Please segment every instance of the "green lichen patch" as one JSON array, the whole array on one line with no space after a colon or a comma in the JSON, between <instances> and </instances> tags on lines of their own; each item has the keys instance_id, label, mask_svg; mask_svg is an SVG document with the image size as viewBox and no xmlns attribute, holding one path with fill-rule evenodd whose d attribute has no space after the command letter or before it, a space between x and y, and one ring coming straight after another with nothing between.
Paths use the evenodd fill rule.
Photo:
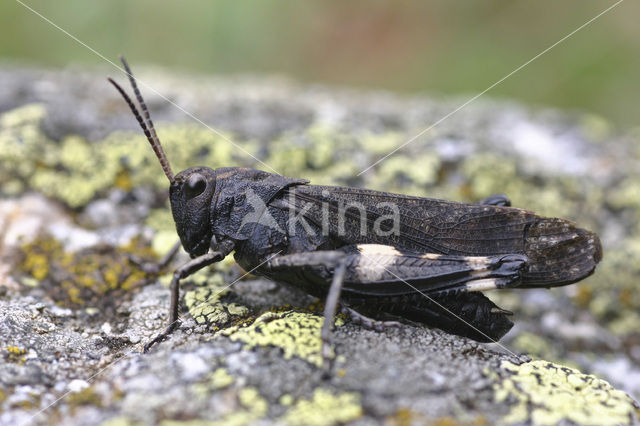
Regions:
<instances>
[{"instance_id":1,"label":"green lichen patch","mask_svg":"<svg viewBox=\"0 0 640 426\"><path fill-rule=\"evenodd\" d=\"M229 285L225 280L225 275L219 272L213 273L207 270L204 270L189 277L189 282L195 284L195 288L185 292L184 300L190 314L198 324L208 325L211 329L216 330L225 325L241 320L249 315L249 309L241 304L233 301L234 297L229 289Z\"/></svg>"},{"instance_id":2,"label":"green lichen patch","mask_svg":"<svg viewBox=\"0 0 640 426\"><path fill-rule=\"evenodd\" d=\"M336 184L352 178L358 173L358 167L353 158L349 156L340 155L339 146L356 146L357 140L351 135L346 135L326 126L313 125L302 134L298 135L287 135L270 142L268 156L264 159L265 163L283 175L306 178L317 184Z\"/></svg>"},{"instance_id":3,"label":"green lichen patch","mask_svg":"<svg viewBox=\"0 0 640 426\"><path fill-rule=\"evenodd\" d=\"M498 193L505 193L511 198L513 205L519 207L534 211L542 216L571 218L580 220L582 226L587 226L590 219L583 209L588 208L587 212L596 211L602 207L603 196L600 188L586 187L579 179L561 176L553 176L545 177L543 185L538 176L532 176L526 173L514 158L488 153L471 156L463 162L460 167L465 179L465 196L473 200L479 199Z\"/></svg>"},{"instance_id":4,"label":"green lichen patch","mask_svg":"<svg viewBox=\"0 0 640 426\"><path fill-rule=\"evenodd\" d=\"M558 360L559 354L554 349L554 345L546 339L535 333L525 331L518 334L511 343L514 349L519 352L528 354L529 356L544 359L551 359Z\"/></svg>"},{"instance_id":5,"label":"green lichen patch","mask_svg":"<svg viewBox=\"0 0 640 426\"><path fill-rule=\"evenodd\" d=\"M580 284L574 296L574 300L578 306L588 310L597 318L599 323L606 325L609 330L619 336L630 336L632 341L638 332L640 321L640 295L637 290L637 278L640 271L640 264L629 259L637 259L640 254L640 235L631 231L618 247L606 250L604 258L597 272L598 279L591 280Z\"/></svg>"},{"instance_id":6,"label":"green lichen patch","mask_svg":"<svg viewBox=\"0 0 640 426\"><path fill-rule=\"evenodd\" d=\"M287 412L280 420L286 424L293 425L323 426L328 425L343 424L360 418L363 414L363 410L360 402L360 398L359 394L350 392L336 393L324 388L317 388L310 399L299 399Z\"/></svg>"},{"instance_id":7,"label":"green lichen patch","mask_svg":"<svg viewBox=\"0 0 640 426\"><path fill-rule=\"evenodd\" d=\"M623 392L615 389L605 381L571 368L540 360L517 365L503 360L498 371L487 371L486 374L496 382L493 386L495 402L510 405L509 413L501 420L505 423L510 424L532 423L538 425L553 425L563 422L579 424L597 424L601 425L630 424L638 421L638 408L630 397Z\"/></svg>"},{"instance_id":8,"label":"green lichen patch","mask_svg":"<svg viewBox=\"0 0 640 426\"><path fill-rule=\"evenodd\" d=\"M102 397L96 392L95 388L91 387L86 388L78 392L73 392L67 395L67 402L71 408L78 407L84 405L88 405L96 407L102 407L103 405Z\"/></svg>"},{"instance_id":9,"label":"green lichen patch","mask_svg":"<svg viewBox=\"0 0 640 426\"><path fill-rule=\"evenodd\" d=\"M220 420L210 423L214 426L238 426L251 424L263 418L267 415L269 406L267 401L262 397L257 389L252 387L248 387L239 390L237 396L238 402L240 407Z\"/></svg>"},{"instance_id":10,"label":"green lichen patch","mask_svg":"<svg viewBox=\"0 0 640 426\"><path fill-rule=\"evenodd\" d=\"M227 336L232 340L242 342L250 348L269 346L274 346L283 349L285 359L289 359L294 356L301 358L319 367L322 365L320 330L322 326L323 317L315 314L290 310L282 312L268 312L260 316L252 323L239 325L222 330L220 334ZM342 325L342 320L337 318L336 325Z\"/></svg>"},{"instance_id":11,"label":"green lichen patch","mask_svg":"<svg viewBox=\"0 0 640 426\"><path fill-rule=\"evenodd\" d=\"M0 115L0 164L0 193L17 194L28 188L34 189L50 197L58 199L75 208L82 207L105 190L115 187L128 191L134 186L150 185L166 191L167 182L153 153L141 132L117 132L100 141L90 142L77 136L68 136L58 142L49 139L40 128L46 113L44 105L30 104ZM220 136L200 126L192 125L179 125L163 126L158 126L158 134L175 170L180 170L196 164L216 165L246 165L246 155L224 140L224 136ZM243 144L243 149L250 152L256 149L251 143Z\"/></svg>"},{"instance_id":12,"label":"green lichen patch","mask_svg":"<svg viewBox=\"0 0 640 426\"><path fill-rule=\"evenodd\" d=\"M234 377L229 374L226 369L220 368L211 373L210 380L211 385L213 389L218 389L226 387L230 385L235 381Z\"/></svg>"},{"instance_id":13,"label":"green lichen patch","mask_svg":"<svg viewBox=\"0 0 640 426\"><path fill-rule=\"evenodd\" d=\"M17 194L23 191L25 186L24 178L34 174L39 164L50 159L50 152L45 152L41 150L47 143L47 139L40 129L40 124L46 113L45 105L37 104L29 104L4 113L0 115L0 163L0 191L9 194Z\"/></svg>"},{"instance_id":14,"label":"green lichen patch","mask_svg":"<svg viewBox=\"0 0 640 426\"><path fill-rule=\"evenodd\" d=\"M215 391L226 388L233 384L235 382L235 378L224 368L219 368L207 376L205 380L194 385L194 392L204 398L208 397Z\"/></svg>"},{"instance_id":15,"label":"green lichen patch","mask_svg":"<svg viewBox=\"0 0 640 426\"><path fill-rule=\"evenodd\" d=\"M137 422L125 416L118 416L109 419L100 424L102 425L100 426L135 426L142 425L142 423Z\"/></svg>"},{"instance_id":16,"label":"green lichen patch","mask_svg":"<svg viewBox=\"0 0 640 426\"><path fill-rule=\"evenodd\" d=\"M20 247L21 259L17 267L20 271L36 281L46 290L48 295L60 305L74 308L100 306L102 310L112 308L118 303L122 295L146 282L149 277L139 266L130 260L129 256L134 255L146 258L156 258L155 253L140 239L134 238L127 245L120 247L102 245L75 252L66 252L59 241L52 237L44 235Z\"/></svg>"},{"instance_id":17,"label":"green lichen patch","mask_svg":"<svg viewBox=\"0 0 640 426\"><path fill-rule=\"evenodd\" d=\"M241 426L252 424L266 417L268 412L269 406L266 400L259 392L256 388L250 387L239 389L236 395L235 409L218 420L202 420L198 419L190 420L166 420L159 423L163 426Z\"/></svg>"},{"instance_id":18,"label":"green lichen patch","mask_svg":"<svg viewBox=\"0 0 640 426\"><path fill-rule=\"evenodd\" d=\"M441 165L439 157L433 153L428 151L412 157L404 155L394 155L381 163L375 175L371 177L369 185L374 188L382 188L387 191L423 196L429 195L429 189L433 187L439 181L439 173Z\"/></svg>"}]
</instances>

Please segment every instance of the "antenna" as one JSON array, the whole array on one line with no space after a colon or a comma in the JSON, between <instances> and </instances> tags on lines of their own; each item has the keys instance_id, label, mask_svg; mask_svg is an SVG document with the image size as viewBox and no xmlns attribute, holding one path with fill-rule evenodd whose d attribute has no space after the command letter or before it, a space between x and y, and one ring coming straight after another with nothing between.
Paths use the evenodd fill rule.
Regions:
<instances>
[{"instance_id":1,"label":"antenna","mask_svg":"<svg viewBox=\"0 0 640 426\"><path fill-rule=\"evenodd\" d=\"M110 78L107 79L119 92L129 106L131 110L142 129L156 155L159 160L163 170L170 182L174 182L174 175L172 171L168 160L163 150L150 117L147 107L138 88L134 77L125 59L121 56L120 58L124 66L127 73L137 99L144 114L144 119L133 102L120 85Z\"/></svg>"}]
</instances>

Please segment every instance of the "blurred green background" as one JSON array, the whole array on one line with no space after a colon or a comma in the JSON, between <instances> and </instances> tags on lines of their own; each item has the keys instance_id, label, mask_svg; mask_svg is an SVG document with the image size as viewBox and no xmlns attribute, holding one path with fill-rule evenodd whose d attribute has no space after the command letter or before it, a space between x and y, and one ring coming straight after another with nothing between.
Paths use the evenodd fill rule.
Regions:
<instances>
[{"instance_id":1,"label":"blurred green background","mask_svg":"<svg viewBox=\"0 0 640 426\"><path fill-rule=\"evenodd\" d=\"M482 91L614 3L600 0L530 1L485 0L449 1L386 1L368 0L308 2L267 0L246 2L235 1L69 0L61 1L21 0L110 59L123 52L134 64L150 63L181 70L205 73L277 73L291 76L301 81L386 89L404 93L425 92L471 96ZM621 125L638 124L637 100L640 90L637 80L640 75L640 3L627 0L490 91L488 96L512 98L532 104L574 108L599 114ZM0 61L59 67L75 64L100 64L104 61L14 0L0 2Z\"/></svg>"}]
</instances>

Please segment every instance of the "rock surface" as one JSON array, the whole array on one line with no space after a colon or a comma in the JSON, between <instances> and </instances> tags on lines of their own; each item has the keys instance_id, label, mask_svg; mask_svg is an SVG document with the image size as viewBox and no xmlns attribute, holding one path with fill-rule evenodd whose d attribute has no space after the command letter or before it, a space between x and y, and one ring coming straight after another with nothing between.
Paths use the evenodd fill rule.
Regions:
<instances>
[{"instance_id":1,"label":"rock surface","mask_svg":"<svg viewBox=\"0 0 640 426\"><path fill-rule=\"evenodd\" d=\"M566 217L602 235L606 257L596 274L581 284L553 290L516 291L490 295L498 304L515 312L516 326L500 344L484 345L413 324L382 332L367 331L341 317L336 320L334 365L329 380L320 375L318 302L293 288L246 276L230 260L188 279L183 288L183 321L178 332L147 355L139 354L144 343L165 325L168 306L167 275L149 278L129 259L132 254L153 262L177 240L166 201L166 180L132 117L104 78L110 71L47 71L6 67L0 69L0 344L0 424L168 424L201 422L227 424L438 423L639 424L637 399L640 395L640 292L636 292L640 251L640 186L638 133L615 131L600 117L530 109L514 103L478 100L363 174L357 174L461 104L464 100L397 97L382 93L364 93L321 87L302 87L277 79L221 80L141 69L138 77L218 132L197 123L143 85L144 95L175 171L197 163L215 166L245 165L311 179L313 183L353 185L427 196L474 201L494 193L507 192L515 205L546 215Z\"/></svg>"}]
</instances>

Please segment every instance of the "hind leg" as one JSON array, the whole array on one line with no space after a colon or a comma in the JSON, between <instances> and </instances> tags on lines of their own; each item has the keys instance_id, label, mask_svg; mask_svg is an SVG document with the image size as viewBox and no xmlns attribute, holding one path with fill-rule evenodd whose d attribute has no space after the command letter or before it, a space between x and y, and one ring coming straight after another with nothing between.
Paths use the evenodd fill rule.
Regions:
<instances>
[{"instance_id":1,"label":"hind leg","mask_svg":"<svg viewBox=\"0 0 640 426\"><path fill-rule=\"evenodd\" d=\"M347 306L341 306L341 312L349 317L353 323L361 326L366 329L373 330L380 332L386 329L391 328L400 328L402 325L402 323L395 321L382 321L373 319Z\"/></svg>"},{"instance_id":2,"label":"hind leg","mask_svg":"<svg viewBox=\"0 0 640 426\"><path fill-rule=\"evenodd\" d=\"M331 333L335 315L337 310L347 267L347 255L341 251L319 251L277 256L271 258L266 264L267 268L273 270L292 268L301 268L316 267L325 268L331 271L331 281L326 298L324 310L324 319L321 331L322 347L321 345L322 367L324 371L324 376L328 378L331 367Z\"/></svg>"},{"instance_id":3,"label":"hind leg","mask_svg":"<svg viewBox=\"0 0 640 426\"><path fill-rule=\"evenodd\" d=\"M328 284L324 321L321 333L323 365L326 373L330 367L330 332L343 284L347 283L351 292L356 290L364 294L374 295L381 290L391 295L395 294L402 295L411 294L427 301L444 294L472 293L488 290L514 287L520 284L521 272L528 260L526 256L517 254L507 254L491 256L466 256L425 253L402 252L394 247L375 244L362 244L351 246L345 246L341 250L309 252L275 256L267 261L264 274L273 278L297 276L296 271L305 273L307 278L314 275ZM456 320L475 323L476 319L473 313L478 311L480 296L468 296L463 302L454 302L442 312L438 311L437 315L452 315ZM483 318L490 319L492 314L501 316L501 312L492 312L493 305L481 303ZM357 321L376 326L363 315L355 315ZM432 315L423 322L437 325L444 322L429 321ZM469 315L461 314L461 311L470 311ZM383 301L371 300L375 305ZM493 332L482 332L493 337Z\"/></svg>"}]
</instances>

